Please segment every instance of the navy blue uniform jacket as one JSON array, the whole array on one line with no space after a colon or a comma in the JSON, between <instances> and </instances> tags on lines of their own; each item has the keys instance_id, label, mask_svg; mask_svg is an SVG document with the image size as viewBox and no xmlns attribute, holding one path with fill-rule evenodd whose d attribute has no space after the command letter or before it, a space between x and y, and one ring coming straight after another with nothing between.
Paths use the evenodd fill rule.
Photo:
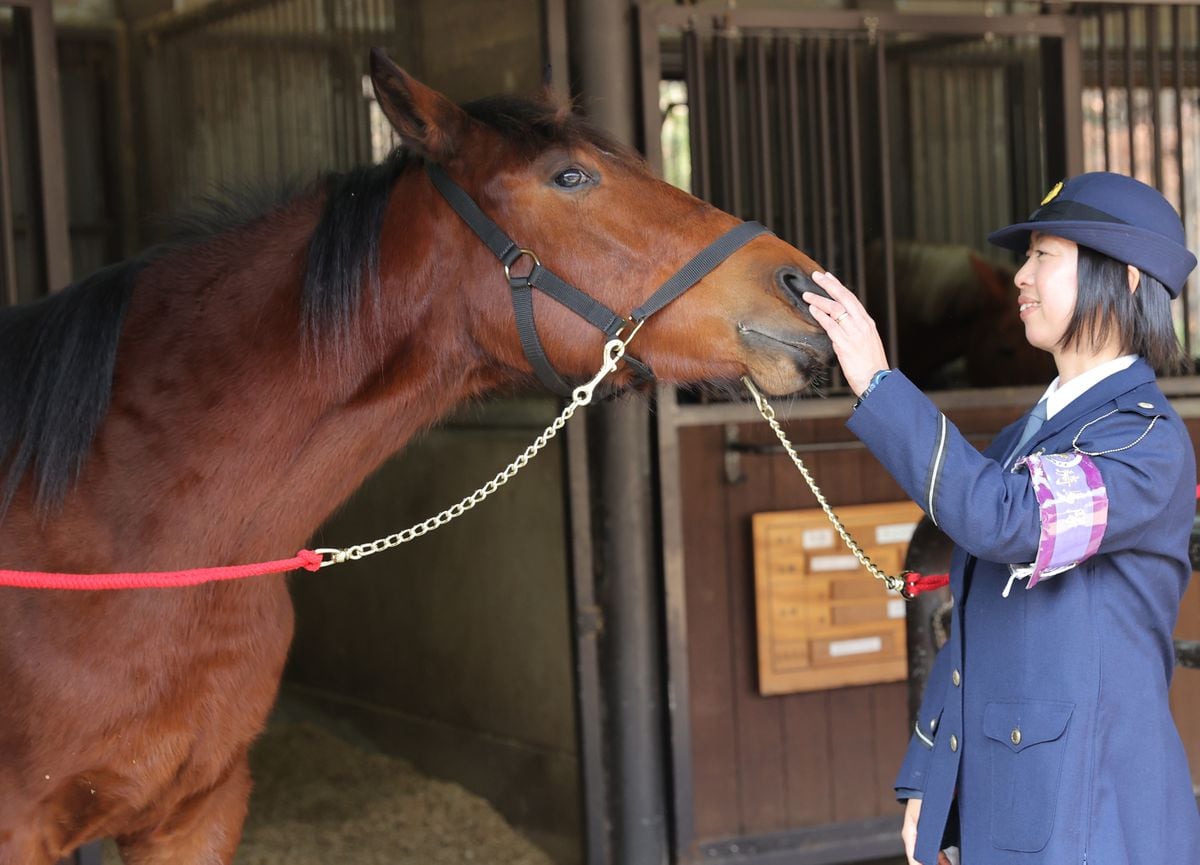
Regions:
<instances>
[{"instance_id":1,"label":"navy blue uniform jacket","mask_svg":"<svg viewBox=\"0 0 1200 865\"><path fill-rule=\"evenodd\" d=\"M896 787L922 792L916 856L923 865L935 865L952 802L956 800L963 865L1199 865L1200 822L1185 753L1168 708L1168 689L1174 667L1172 633L1191 570L1187 549L1195 508L1195 457L1186 428L1158 387L1152 369L1142 360L1100 382L1049 419L1023 450L1065 454L1086 422L1077 446L1088 453L1122 448L1139 438L1156 416L1154 427L1133 447L1094 457L1110 497L1107 530L1095 556L1028 589L1018 580L1005 599L1009 563L1032 563L1039 543L1039 512L1027 472L997 462L1016 445L1027 418L1005 428L981 456L906 377L894 371L855 410L848 425L956 545L950 573L954 605L951 639L937 656Z\"/></svg>"}]
</instances>

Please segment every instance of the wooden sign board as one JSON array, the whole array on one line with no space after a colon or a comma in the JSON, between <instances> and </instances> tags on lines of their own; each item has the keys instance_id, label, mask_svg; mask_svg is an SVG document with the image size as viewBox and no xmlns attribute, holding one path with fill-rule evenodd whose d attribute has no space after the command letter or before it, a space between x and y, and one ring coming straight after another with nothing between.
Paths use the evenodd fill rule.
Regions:
<instances>
[{"instance_id":1,"label":"wooden sign board","mask_svg":"<svg viewBox=\"0 0 1200 865\"><path fill-rule=\"evenodd\" d=\"M810 691L907 679L906 603L898 593L890 592L856 560L821 509L753 514L752 521L758 640L759 688L763 695ZM909 542L923 511L911 501L838 508L839 519L874 563L890 575L901 571Z\"/></svg>"}]
</instances>

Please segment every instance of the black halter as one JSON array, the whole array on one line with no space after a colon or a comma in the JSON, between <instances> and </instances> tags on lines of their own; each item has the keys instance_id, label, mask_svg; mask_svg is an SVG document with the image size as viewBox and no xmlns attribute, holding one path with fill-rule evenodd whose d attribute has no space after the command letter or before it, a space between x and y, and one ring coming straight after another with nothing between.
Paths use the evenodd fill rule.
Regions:
<instances>
[{"instance_id":1,"label":"black halter","mask_svg":"<svg viewBox=\"0 0 1200 865\"><path fill-rule=\"evenodd\" d=\"M538 377L547 388L562 396L571 396L571 389L549 362L538 336L534 319L532 292L535 288L564 305L611 338L616 337L627 325L639 323L660 310L698 282L726 259L755 237L772 232L757 222L743 222L722 235L702 250L666 281L626 319L545 268L532 250L520 247L480 209L473 199L436 164L425 162L425 170L436 188L458 214L501 262L510 285L518 333L526 356ZM626 353L624 358L645 380L654 380L653 372L647 365ZM514 274L511 269L522 258L528 258L531 266L527 274Z\"/></svg>"}]
</instances>

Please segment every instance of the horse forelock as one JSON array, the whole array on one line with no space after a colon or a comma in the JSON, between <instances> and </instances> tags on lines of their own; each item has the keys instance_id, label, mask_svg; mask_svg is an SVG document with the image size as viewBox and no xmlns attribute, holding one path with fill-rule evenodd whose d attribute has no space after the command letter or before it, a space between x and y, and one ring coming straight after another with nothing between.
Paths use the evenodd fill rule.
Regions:
<instances>
[{"instance_id":1,"label":"horse forelock","mask_svg":"<svg viewBox=\"0 0 1200 865\"><path fill-rule=\"evenodd\" d=\"M529 158L551 147L593 147L630 166L641 166L645 162L636 151L619 142L610 134L575 111L571 102L547 99L534 100L508 95L497 95L467 103L461 107L469 116L499 132L522 157Z\"/></svg>"}]
</instances>

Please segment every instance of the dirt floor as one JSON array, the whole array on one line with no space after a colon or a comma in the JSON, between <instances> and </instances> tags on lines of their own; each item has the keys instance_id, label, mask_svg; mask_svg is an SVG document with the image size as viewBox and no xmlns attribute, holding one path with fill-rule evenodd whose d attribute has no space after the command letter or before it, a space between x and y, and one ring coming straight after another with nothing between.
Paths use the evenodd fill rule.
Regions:
<instances>
[{"instance_id":1,"label":"dirt floor","mask_svg":"<svg viewBox=\"0 0 1200 865\"><path fill-rule=\"evenodd\" d=\"M256 784L243 839L234 865L498 865L554 865L548 856L506 824L487 802L456 785L429 779L406 762L354 745L310 720L273 722L251 753ZM105 843L103 865L117 865L120 861L114 845Z\"/></svg>"}]
</instances>

